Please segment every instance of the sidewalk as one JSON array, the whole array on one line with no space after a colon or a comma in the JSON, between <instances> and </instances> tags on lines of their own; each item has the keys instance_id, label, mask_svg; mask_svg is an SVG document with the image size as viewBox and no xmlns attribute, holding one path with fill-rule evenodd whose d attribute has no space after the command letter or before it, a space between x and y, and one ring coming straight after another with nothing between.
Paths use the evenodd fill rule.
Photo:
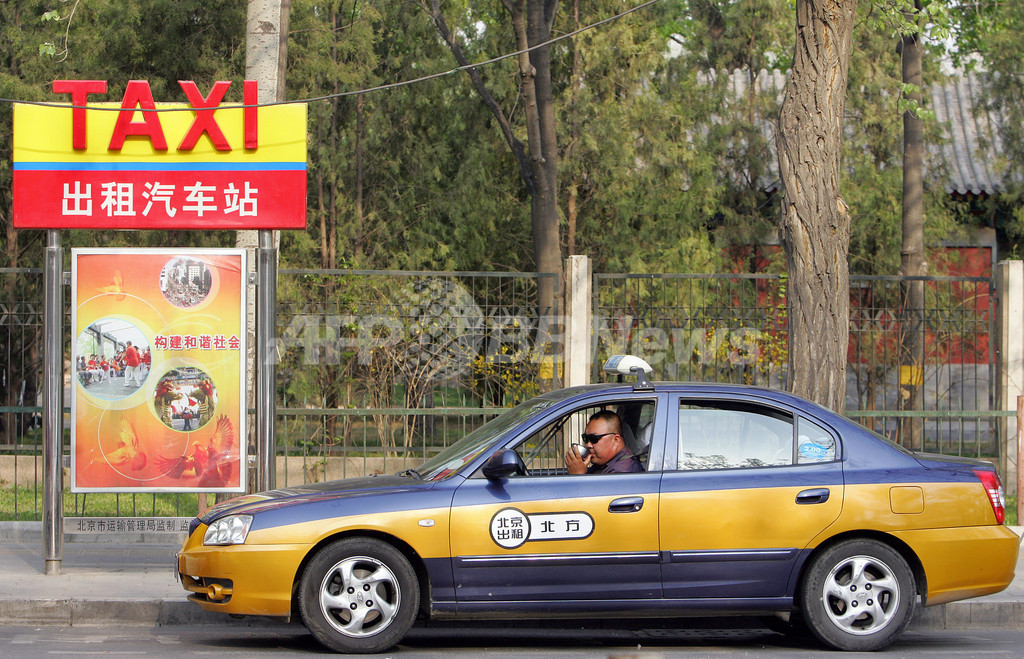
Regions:
<instances>
[{"instance_id":1,"label":"sidewalk","mask_svg":"<svg viewBox=\"0 0 1024 659\"><path fill-rule=\"evenodd\" d=\"M62 574L45 576L40 523L0 522L0 625L123 626L205 625L218 624L265 626L269 619L254 617L238 620L222 614L209 613L187 601L185 592L175 578L174 557L184 541L184 534L138 534L122 536L115 542L89 535L65 535ZM911 629L966 629L977 628L1024 629L1024 553L1022 549L1014 582L1003 592L988 596L919 610ZM1019 535L1024 530L1020 527L1013 527Z\"/></svg>"}]
</instances>

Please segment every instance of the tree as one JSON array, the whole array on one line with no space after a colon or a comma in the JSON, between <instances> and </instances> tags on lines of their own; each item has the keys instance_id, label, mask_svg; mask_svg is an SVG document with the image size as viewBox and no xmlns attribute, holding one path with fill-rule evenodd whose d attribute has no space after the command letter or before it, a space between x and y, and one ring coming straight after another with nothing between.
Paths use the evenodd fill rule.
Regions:
<instances>
[{"instance_id":1,"label":"tree","mask_svg":"<svg viewBox=\"0 0 1024 659\"><path fill-rule=\"evenodd\" d=\"M901 273L906 278L902 285L901 324L902 334L900 367L901 409L920 410L923 402L924 330L925 282L919 278L928 274L928 266L925 257L924 230L924 198L923 177L925 140L923 121L917 112L922 104L922 33L918 25L922 11L921 0L914 0L913 5L903 12L904 19L915 28L901 36L902 76L905 99L908 106L903 113L903 187ZM919 448L923 444L923 420L912 418L901 419L900 441L909 448Z\"/></svg>"},{"instance_id":2,"label":"tree","mask_svg":"<svg viewBox=\"0 0 1024 659\"><path fill-rule=\"evenodd\" d=\"M693 82L679 79L678 113L693 117L697 130L690 131L705 138L701 149L708 154L717 192L704 220L714 236L716 248L733 256L733 266L760 273L773 252L761 249L773 239L778 223L777 160L768 126L776 122L780 106L776 75L788 72L789 62L782 54L793 52L792 9L789 0L688 0L689 15L680 20L673 37L682 50L676 65L681 71L696 71Z\"/></svg>"},{"instance_id":3,"label":"tree","mask_svg":"<svg viewBox=\"0 0 1024 659\"><path fill-rule=\"evenodd\" d=\"M468 69L468 74L476 91L492 113L510 150L516 159L521 179L530 197L535 266L539 273L554 273L557 280L543 279L538 283L538 303L542 314L553 313L555 282L562 278L558 201L558 158L551 53L550 41L558 0L501 0L509 16L518 56L518 71L520 92L522 96L527 143L524 147L510 120L497 102L478 69ZM431 17L438 31L460 66L470 65L459 34L450 28L438 0L420 4Z\"/></svg>"},{"instance_id":4,"label":"tree","mask_svg":"<svg viewBox=\"0 0 1024 659\"><path fill-rule=\"evenodd\" d=\"M1019 53L1020 36L1024 29L1024 3L1014 2L996 3L994 10L986 16L987 39L972 42L980 51L985 78L985 106L988 111L1001 115L1002 120L999 126L1000 135L988 135L988 140L1001 142L1001 157L992 165L1002 176L1003 189L997 197L978 201L973 211L981 210L994 217L992 221L1003 225L1010 252L1019 256L1024 250L1024 151L1024 105L1019 101L1024 95L1024 69Z\"/></svg>"},{"instance_id":5,"label":"tree","mask_svg":"<svg viewBox=\"0 0 1024 659\"><path fill-rule=\"evenodd\" d=\"M781 109L777 142L783 198L780 226L789 276L787 307L790 339L788 389L839 412L845 408L845 377L849 327L849 268L850 212L839 188L846 91L857 0L796 0L796 50Z\"/></svg>"}]
</instances>

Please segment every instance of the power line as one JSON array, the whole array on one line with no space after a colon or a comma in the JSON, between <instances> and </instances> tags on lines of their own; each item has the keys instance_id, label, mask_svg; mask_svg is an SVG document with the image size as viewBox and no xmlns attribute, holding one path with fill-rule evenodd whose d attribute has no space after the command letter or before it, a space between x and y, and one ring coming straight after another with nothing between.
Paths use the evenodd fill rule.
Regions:
<instances>
[{"instance_id":1,"label":"power line","mask_svg":"<svg viewBox=\"0 0 1024 659\"><path fill-rule=\"evenodd\" d=\"M655 4L661 0L648 0L641 4L609 17L528 48L509 53L476 63L457 67L441 72L424 76L418 78L361 89L302 99L269 102L265 103L233 105L224 109L269 107L283 105L301 104L367 94L407 86L469 70L486 66L551 45L617 20ZM94 111L104 111L121 112L126 108L119 107L100 107L93 105L74 105L63 103L36 101L26 101L0 97L0 102L7 103L66 109L86 109ZM160 108L156 109L128 108L136 112L193 112L204 109L189 106L180 108Z\"/></svg>"}]
</instances>

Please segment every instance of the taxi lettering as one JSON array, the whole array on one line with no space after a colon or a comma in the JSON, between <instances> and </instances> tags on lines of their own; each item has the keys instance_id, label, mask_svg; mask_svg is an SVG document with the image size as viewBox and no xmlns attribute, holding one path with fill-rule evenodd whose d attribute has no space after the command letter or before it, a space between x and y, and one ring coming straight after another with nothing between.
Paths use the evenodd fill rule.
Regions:
<instances>
[{"instance_id":1,"label":"taxi lettering","mask_svg":"<svg viewBox=\"0 0 1024 659\"><path fill-rule=\"evenodd\" d=\"M148 80L132 80L127 83L121 106L108 147L112 151L120 151L128 137L147 138L155 151L168 151L168 145ZM218 81L205 97L194 82L181 80L179 84L196 116L175 150L180 152L193 150L201 137L206 134L217 151L230 152L233 148L217 123L214 114L232 84L228 81ZM107 82L98 80L54 80L53 93L70 95L72 107L72 147L76 150L88 149L86 126L86 105L91 95L107 93ZM258 87L256 81L246 80L243 84L243 147L250 150L258 148L258 126L257 117ZM143 110L141 120L133 120L137 110Z\"/></svg>"}]
</instances>

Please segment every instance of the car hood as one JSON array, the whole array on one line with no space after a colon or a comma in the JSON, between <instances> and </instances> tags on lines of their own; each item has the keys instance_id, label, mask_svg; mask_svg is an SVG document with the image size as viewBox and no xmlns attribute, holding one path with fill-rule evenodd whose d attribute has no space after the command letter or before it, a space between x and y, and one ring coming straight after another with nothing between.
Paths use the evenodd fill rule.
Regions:
<instances>
[{"instance_id":1,"label":"car hood","mask_svg":"<svg viewBox=\"0 0 1024 659\"><path fill-rule=\"evenodd\" d=\"M358 497L429 489L433 488L434 483L423 481L411 476L379 475L373 476L308 484L291 488L278 489L237 497L216 505L198 518L205 525L223 516L234 514L251 514L325 500L353 499Z\"/></svg>"}]
</instances>

